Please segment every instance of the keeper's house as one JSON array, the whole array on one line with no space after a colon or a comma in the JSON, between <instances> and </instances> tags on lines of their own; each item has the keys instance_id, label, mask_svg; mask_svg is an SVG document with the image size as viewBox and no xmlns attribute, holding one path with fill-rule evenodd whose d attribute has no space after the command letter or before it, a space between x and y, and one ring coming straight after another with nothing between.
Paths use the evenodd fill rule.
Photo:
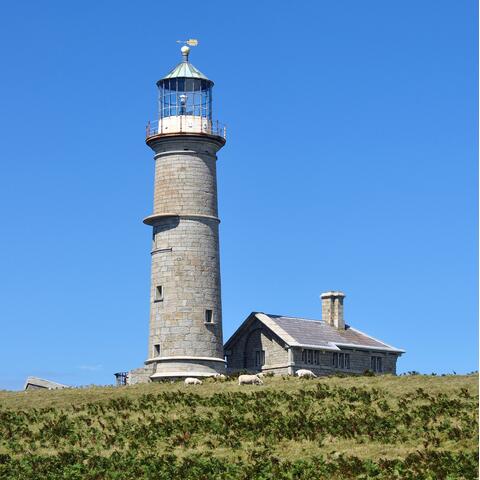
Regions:
<instances>
[{"instance_id":1,"label":"keeper's house","mask_svg":"<svg viewBox=\"0 0 480 480\"><path fill-rule=\"evenodd\" d=\"M341 373L361 374L368 370L378 373L395 374L397 358L406 351L391 346L345 324L343 314L343 300L345 296L341 291L322 293L322 321L266 314L257 312L252 312L224 346L228 373L243 370L254 372L268 372L293 375L297 370L306 368L318 375Z\"/></svg>"}]
</instances>

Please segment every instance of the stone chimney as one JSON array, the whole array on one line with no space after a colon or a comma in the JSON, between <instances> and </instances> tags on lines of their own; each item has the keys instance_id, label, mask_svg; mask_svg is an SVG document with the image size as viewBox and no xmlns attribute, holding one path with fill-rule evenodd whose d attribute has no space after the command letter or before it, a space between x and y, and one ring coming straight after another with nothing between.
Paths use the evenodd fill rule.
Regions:
<instances>
[{"instance_id":1,"label":"stone chimney","mask_svg":"<svg viewBox=\"0 0 480 480\"><path fill-rule=\"evenodd\" d=\"M345 297L345 293L338 291L329 291L321 294L322 308L322 319L325 323L334 327L341 330L345 330L345 326L343 310L343 301Z\"/></svg>"}]
</instances>

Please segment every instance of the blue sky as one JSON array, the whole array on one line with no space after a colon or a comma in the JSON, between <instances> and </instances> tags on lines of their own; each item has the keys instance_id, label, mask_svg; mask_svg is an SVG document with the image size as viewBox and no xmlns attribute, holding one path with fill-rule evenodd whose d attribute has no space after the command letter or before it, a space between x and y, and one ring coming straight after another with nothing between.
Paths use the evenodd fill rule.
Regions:
<instances>
[{"instance_id":1,"label":"blue sky","mask_svg":"<svg viewBox=\"0 0 480 480\"><path fill-rule=\"evenodd\" d=\"M225 2L91 1L37 1L3 2L0 18L1 97L0 248L0 388L20 389L27 375L35 375L70 384L112 383L113 372L135 368L146 359L149 309L150 231L140 220L151 212L153 193L153 159L143 140L146 121L156 116L156 81L180 60L176 39L199 38L200 44L191 54L191 62L215 81L214 106L216 117L228 125L228 145L220 152L218 166L224 330L225 340L252 310L320 319L320 292L332 289L344 290L346 322L408 352L399 362L399 371L466 372L477 369L477 128L477 7L475 1L413 0L390 2L379 0Z\"/></svg>"}]
</instances>

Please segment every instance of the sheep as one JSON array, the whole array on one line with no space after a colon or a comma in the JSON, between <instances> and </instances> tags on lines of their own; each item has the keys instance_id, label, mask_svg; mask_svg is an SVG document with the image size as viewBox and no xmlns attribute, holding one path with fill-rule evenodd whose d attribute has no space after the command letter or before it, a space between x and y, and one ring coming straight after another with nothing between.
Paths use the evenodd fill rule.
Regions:
<instances>
[{"instance_id":1,"label":"sheep","mask_svg":"<svg viewBox=\"0 0 480 480\"><path fill-rule=\"evenodd\" d=\"M241 385L255 384L256 385L263 385L263 381L256 375L247 375L243 374L238 377L238 384Z\"/></svg>"},{"instance_id":2,"label":"sheep","mask_svg":"<svg viewBox=\"0 0 480 480\"><path fill-rule=\"evenodd\" d=\"M318 377L310 370L306 369L299 369L296 373L297 376L301 378L314 378Z\"/></svg>"},{"instance_id":3,"label":"sheep","mask_svg":"<svg viewBox=\"0 0 480 480\"><path fill-rule=\"evenodd\" d=\"M185 385L201 385L203 382L200 380L196 378L190 377L186 377L184 381Z\"/></svg>"},{"instance_id":4,"label":"sheep","mask_svg":"<svg viewBox=\"0 0 480 480\"><path fill-rule=\"evenodd\" d=\"M227 376L223 374L216 373L209 378L210 381L215 382L226 382L227 380Z\"/></svg>"}]
</instances>

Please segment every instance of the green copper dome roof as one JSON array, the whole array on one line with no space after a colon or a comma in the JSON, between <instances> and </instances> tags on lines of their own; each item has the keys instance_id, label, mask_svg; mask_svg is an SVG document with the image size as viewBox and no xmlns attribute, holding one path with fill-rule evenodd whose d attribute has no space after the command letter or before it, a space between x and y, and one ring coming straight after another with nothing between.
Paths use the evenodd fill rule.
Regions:
<instances>
[{"instance_id":1,"label":"green copper dome roof","mask_svg":"<svg viewBox=\"0 0 480 480\"><path fill-rule=\"evenodd\" d=\"M169 79L174 78L194 78L198 79L209 80L205 75L189 62L181 62L172 70L165 76L161 80Z\"/></svg>"},{"instance_id":2,"label":"green copper dome roof","mask_svg":"<svg viewBox=\"0 0 480 480\"><path fill-rule=\"evenodd\" d=\"M204 80L211 81L201 72L194 66L188 60L189 49L185 47L182 51L183 61L180 63L165 76L158 81L175 78L191 78Z\"/></svg>"}]
</instances>

